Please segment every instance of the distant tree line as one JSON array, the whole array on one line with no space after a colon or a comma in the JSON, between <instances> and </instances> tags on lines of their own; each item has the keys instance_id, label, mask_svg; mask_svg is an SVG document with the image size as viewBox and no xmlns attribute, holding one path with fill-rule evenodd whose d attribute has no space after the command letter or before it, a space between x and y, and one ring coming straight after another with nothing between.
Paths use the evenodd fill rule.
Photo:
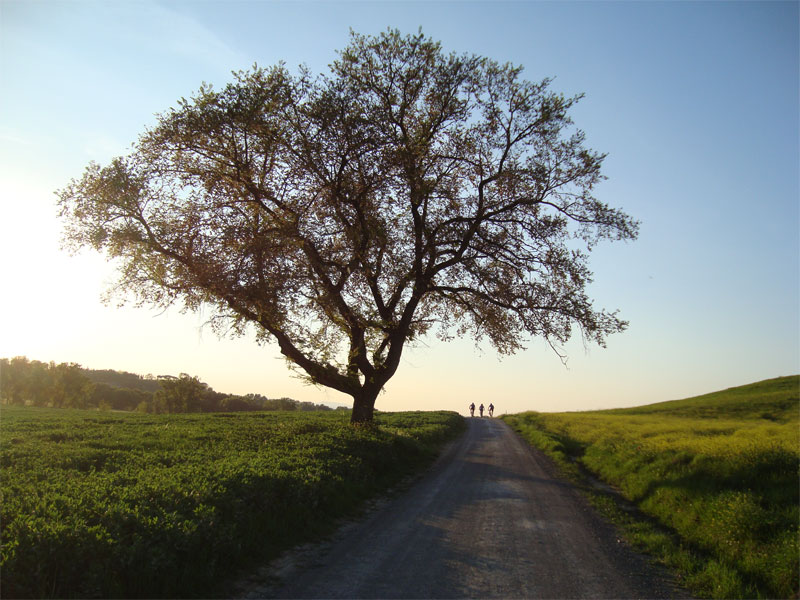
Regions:
<instances>
[{"instance_id":1,"label":"distant tree line","mask_svg":"<svg viewBox=\"0 0 800 600\"><path fill-rule=\"evenodd\" d=\"M0 359L0 403L48 407L134 411L153 413L269 411L323 411L332 409L325 405L285 398L271 399L259 394L234 395L217 392L196 377L184 373L179 376L140 376L135 374L110 370L87 370L75 363L46 363L21 357Z\"/></svg>"}]
</instances>

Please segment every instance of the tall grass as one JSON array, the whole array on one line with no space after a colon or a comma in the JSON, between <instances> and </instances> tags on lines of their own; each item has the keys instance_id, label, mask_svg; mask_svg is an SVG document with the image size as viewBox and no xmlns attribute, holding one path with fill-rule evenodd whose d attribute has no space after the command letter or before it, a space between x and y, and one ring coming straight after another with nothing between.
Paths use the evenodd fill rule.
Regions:
<instances>
[{"instance_id":1,"label":"tall grass","mask_svg":"<svg viewBox=\"0 0 800 600\"><path fill-rule=\"evenodd\" d=\"M267 559L293 544L329 531L336 518L355 511L365 499L429 462L440 443L464 429L463 419L455 413L418 413L380 414L375 427L351 427L348 413L248 413L196 415L142 415L12 407L3 407L0 416L0 494L2 546L0 553L3 597L208 597L218 580L256 558Z\"/></svg>"},{"instance_id":2,"label":"tall grass","mask_svg":"<svg viewBox=\"0 0 800 600\"><path fill-rule=\"evenodd\" d=\"M656 529L642 527L641 523L629 524L641 543L680 571L687 584L698 593L717 598L794 598L798 597L800 497L800 377L787 377L691 399L623 410L550 414L530 413L508 416L507 421L532 443L548 452L575 475L575 462L620 491L622 495L673 535L665 536Z\"/></svg>"}]
</instances>

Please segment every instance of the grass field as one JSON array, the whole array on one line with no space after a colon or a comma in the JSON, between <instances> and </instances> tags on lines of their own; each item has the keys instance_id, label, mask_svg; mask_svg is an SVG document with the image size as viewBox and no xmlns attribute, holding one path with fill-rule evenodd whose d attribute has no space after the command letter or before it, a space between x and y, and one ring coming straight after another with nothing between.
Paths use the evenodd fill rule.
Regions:
<instances>
[{"instance_id":1,"label":"grass field","mask_svg":"<svg viewBox=\"0 0 800 600\"><path fill-rule=\"evenodd\" d=\"M255 413L184 415L146 415L2 406L0 413L0 507L2 511L2 552L0 559L3 597L207 597L215 593L215 583L251 561L268 559L293 544L329 532L336 518L353 513L368 498L428 463L441 443L462 431L465 421L454 412L379 414L376 427L354 428L348 424L349 413Z\"/></svg>"},{"instance_id":2,"label":"grass field","mask_svg":"<svg viewBox=\"0 0 800 600\"><path fill-rule=\"evenodd\" d=\"M622 510L605 495L594 493L594 500L628 532L629 539L677 571L688 587L699 595L717 598L797 598L800 575L798 527L800 520L800 376L775 379L689 399L634 408L576 413L524 413L503 418L534 445L546 451L579 481L584 469L619 490L625 498L635 504L647 518L638 518Z\"/></svg>"}]
</instances>

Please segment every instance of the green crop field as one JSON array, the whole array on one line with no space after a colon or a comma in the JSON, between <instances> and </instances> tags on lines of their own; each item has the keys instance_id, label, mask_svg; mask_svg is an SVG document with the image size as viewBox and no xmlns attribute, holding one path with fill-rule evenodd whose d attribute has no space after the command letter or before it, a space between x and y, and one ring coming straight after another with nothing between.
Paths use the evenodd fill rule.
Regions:
<instances>
[{"instance_id":1,"label":"green crop field","mask_svg":"<svg viewBox=\"0 0 800 600\"><path fill-rule=\"evenodd\" d=\"M619 508L605 496L593 492L594 500L627 531L629 539L677 571L687 586L699 595L720 598L797 598L800 575L798 528L800 517L800 376L778 378L694 398L634 408L576 413L524 413L505 417L506 421L534 445L546 451L577 481L587 472L610 485L640 509L639 518Z\"/></svg>"},{"instance_id":2,"label":"green crop field","mask_svg":"<svg viewBox=\"0 0 800 600\"><path fill-rule=\"evenodd\" d=\"M148 415L8 406L0 410L0 507L2 511L2 552L0 559L3 597L207 597L214 593L216 582L252 561L267 559L295 543L329 532L336 518L353 513L370 496L391 486L432 459L441 443L462 431L465 421L454 412L379 414L376 427L351 427L348 413L256 413L181 415Z\"/></svg>"}]
</instances>

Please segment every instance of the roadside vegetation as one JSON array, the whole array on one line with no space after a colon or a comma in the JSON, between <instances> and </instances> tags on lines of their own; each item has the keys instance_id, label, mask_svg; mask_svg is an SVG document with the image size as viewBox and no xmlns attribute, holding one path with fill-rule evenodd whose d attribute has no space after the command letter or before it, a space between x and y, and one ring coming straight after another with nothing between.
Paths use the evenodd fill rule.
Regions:
<instances>
[{"instance_id":1,"label":"roadside vegetation","mask_svg":"<svg viewBox=\"0 0 800 600\"><path fill-rule=\"evenodd\" d=\"M356 512L367 499L429 463L442 443L463 431L464 419L453 412L379 413L374 426L351 427L349 411L158 415L4 406L0 415L0 507L2 511L2 597L68 598L73 597L209 597L217 581L252 561L269 559L293 544L330 532L337 518Z\"/></svg>"},{"instance_id":2,"label":"roadside vegetation","mask_svg":"<svg viewBox=\"0 0 800 600\"><path fill-rule=\"evenodd\" d=\"M630 541L676 571L687 586L699 595L716 598L798 598L799 561L798 526L800 519L800 375L774 379L685 400L626 409L572 413L524 413L503 418L533 445L545 451L577 482L587 482L587 474L612 486L639 511L623 510L619 503L588 485L593 502L625 530Z\"/></svg>"}]
</instances>

